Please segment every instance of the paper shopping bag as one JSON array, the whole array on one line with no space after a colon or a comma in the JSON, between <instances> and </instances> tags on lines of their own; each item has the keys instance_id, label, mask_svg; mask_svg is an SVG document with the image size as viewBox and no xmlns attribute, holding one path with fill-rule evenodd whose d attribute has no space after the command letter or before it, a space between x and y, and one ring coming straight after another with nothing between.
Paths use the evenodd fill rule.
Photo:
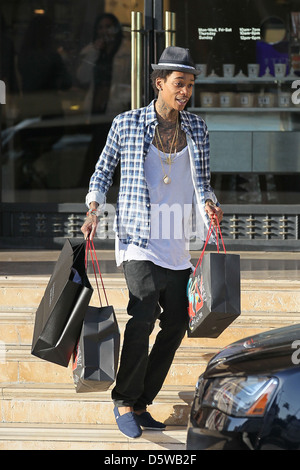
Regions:
<instances>
[{"instance_id":1,"label":"paper shopping bag","mask_svg":"<svg viewBox=\"0 0 300 470\"><path fill-rule=\"evenodd\" d=\"M42 299L36 313L31 353L36 356L47 361L55 363L62 366L67 367L78 340L86 312L93 290L87 277L85 263L85 243L72 242L68 239L65 243L56 264Z\"/></svg>"},{"instance_id":2,"label":"paper shopping bag","mask_svg":"<svg viewBox=\"0 0 300 470\"><path fill-rule=\"evenodd\" d=\"M88 307L78 344L73 356L73 376L75 387L77 393L105 391L114 383L117 373L120 345L120 334L114 310L112 306L106 306L102 307Z\"/></svg>"},{"instance_id":3,"label":"paper shopping bag","mask_svg":"<svg viewBox=\"0 0 300 470\"><path fill-rule=\"evenodd\" d=\"M218 253L204 253L210 233L202 252L195 270L190 276L188 284L188 298L189 304L188 308L189 320L188 337L195 337L217 338L241 313L240 302L240 256L235 254L227 254L223 243L225 253L220 253L218 248Z\"/></svg>"},{"instance_id":4,"label":"paper shopping bag","mask_svg":"<svg viewBox=\"0 0 300 470\"><path fill-rule=\"evenodd\" d=\"M113 383L116 377L118 365L120 346L120 333L113 306L109 305L100 269L93 242L87 239L87 251L90 255L94 271L100 305L100 307L88 307L84 320L82 329L78 343L73 356L73 376L76 392L79 393L101 391L107 390ZM107 306L102 306L102 302L99 287L98 278L101 280L103 290ZM95 261L98 269L98 277L96 271Z\"/></svg>"}]
</instances>

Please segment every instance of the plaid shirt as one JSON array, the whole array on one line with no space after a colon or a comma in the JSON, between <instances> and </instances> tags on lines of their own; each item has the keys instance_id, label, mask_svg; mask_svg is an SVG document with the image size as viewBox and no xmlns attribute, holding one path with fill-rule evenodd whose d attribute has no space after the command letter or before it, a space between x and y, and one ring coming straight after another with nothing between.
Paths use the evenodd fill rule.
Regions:
<instances>
[{"instance_id":1,"label":"plaid shirt","mask_svg":"<svg viewBox=\"0 0 300 470\"><path fill-rule=\"evenodd\" d=\"M105 196L112 183L114 171L119 161L121 166L120 170L121 176L114 228L121 242L128 244L133 243L146 249L150 235L151 202L145 177L144 162L155 134L155 129L158 124L153 100L147 107L136 109L120 114L114 119L108 135L106 144L97 162L95 171L91 178L86 202L96 201L101 205L105 203ZM181 128L186 134L191 160L191 168L194 182L197 204L206 226L210 223L204 210L205 200L210 199L217 203L217 199L210 186L209 145L208 131L205 122L198 116L185 111L180 112Z\"/></svg>"}]
</instances>

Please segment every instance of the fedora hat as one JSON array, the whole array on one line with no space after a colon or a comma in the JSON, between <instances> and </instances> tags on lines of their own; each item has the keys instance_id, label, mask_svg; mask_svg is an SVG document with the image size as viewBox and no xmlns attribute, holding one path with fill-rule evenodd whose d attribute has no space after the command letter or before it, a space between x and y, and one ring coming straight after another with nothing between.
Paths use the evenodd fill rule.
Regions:
<instances>
[{"instance_id":1,"label":"fedora hat","mask_svg":"<svg viewBox=\"0 0 300 470\"><path fill-rule=\"evenodd\" d=\"M168 46L163 52L159 60L158 64L152 64L153 70L166 70L179 71L189 73L196 75L200 74L200 71L196 69L193 61L191 57L189 49L173 46Z\"/></svg>"}]
</instances>

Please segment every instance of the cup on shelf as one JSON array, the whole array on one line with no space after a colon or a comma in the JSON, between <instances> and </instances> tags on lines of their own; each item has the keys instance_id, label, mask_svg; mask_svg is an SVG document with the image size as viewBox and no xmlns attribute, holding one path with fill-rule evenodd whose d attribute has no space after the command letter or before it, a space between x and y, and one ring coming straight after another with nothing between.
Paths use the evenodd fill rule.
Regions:
<instances>
[{"instance_id":1,"label":"cup on shelf","mask_svg":"<svg viewBox=\"0 0 300 470\"><path fill-rule=\"evenodd\" d=\"M259 76L260 66L259 64L248 64L247 68L248 70L248 77L251 78L257 78Z\"/></svg>"},{"instance_id":2,"label":"cup on shelf","mask_svg":"<svg viewBox=\"0 0 300 470\"><path fill-rule=\"evenodd\" d=\"M206 108L217 107L218 105L218 95L217 93L207 92L200 92L200 99L201 107Z\"/></svg>"},{"instance_id":3,"label":"cup on shelf","mask_svg":"<svg viewBox=\"0 0 300 470\"><path fill-rule=\"evenodd\" d=\"M223 74L224 78L232 78L234 76L235 70L235 64L223 64Z\"/></svg>"},{"instance_id":4,"label":"cup on shelf","mask_svg":"<svg viewBox=\"0 0 300 470\"><path fill-rule=\"evenodd\" d=\"M286 64L280 63L275 63L274 65L274 69L275 77L278 78L284 78L286 74Z\"/></svg>"},{"instance_id":5,"label":"cup on shelf","mask_svg":"<svg viewBox=\"0 0 300 470\"><path fill-rule=\"evenodd\" d=\"M235 93L231 92L220 92L220 106L223 107L234 107L235 105Z\"/></svg>"},{"instance_id":6,"label":"cup on shelf","mask_svg":"<svg viewBox=\"0 0 300 470\"><path fill-rule=\"evenodd\" d=\"M267 108L274 107L275 103L275 95L272 93L262 93L258 95L258 106L261 107L265 107Z\"/></svg>"},{"instance_id":7,"label":"cup on shelf","mask_svg":"<svg viewBox=\"0 0 300 470\"><path fill-rule=\"evenodd\" d=\"M239 93L238 96L238 105L241 107L249 108L254 106L255 96L255 94L253 93Z\"/></svg>"},{"instance_id":8,"label":"cup on shelf","mask_svg":"<svg viewBox=\"0 0 300 470\"><path fill-rule=\"evenodd\" d=\"M291 93L286 92L282 92L278 94L278 106L281 107L287 107L291 106Z\"/></svg>"},{"instance_id":9,"label":"cup on shelf","mask_svg":"<svg viewBox=\"0 0 300 470\"><path fill-rule=\"evenodd\" d=\"M204 78L207 76L207 64L196 64L196 69L201 72L197 75L199 76L197 77Z\"/></svg>"}]
</instances>

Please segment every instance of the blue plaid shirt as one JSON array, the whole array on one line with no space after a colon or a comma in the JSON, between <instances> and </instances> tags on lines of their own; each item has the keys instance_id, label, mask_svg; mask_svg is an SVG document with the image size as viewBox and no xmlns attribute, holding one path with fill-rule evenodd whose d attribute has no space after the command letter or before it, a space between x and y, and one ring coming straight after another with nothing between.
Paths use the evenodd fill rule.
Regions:
<instances>
[{"instance_id":1,"label":"blue plaid shirt","mask_svg":"<svg viewBox=\"0 0 300 470\"><path fill-rule=\"evenodd\" d=\"M86 200L87 204L92 201L96 201L101 205L105 203L105 196L111 184L115 168L120 160L120 185L116 211L115 226L114 228L121 242L128 244L133 243L146 249L150 235L151 202L145 176L144 163L155 133L155 129L158 124L153 100L147 107L136 109L120 114L114 119L108 135L106 144L96 165L95 171L90 180L89 193ZM217 200L210 185L209 144L208 132L205 122L198 116L183 110L180 114L181 129L186 133L189 150L197 204L206 226L210 223L204 210L205 200L210 199L217 203Z\"/></svg>"}]
</instances>

